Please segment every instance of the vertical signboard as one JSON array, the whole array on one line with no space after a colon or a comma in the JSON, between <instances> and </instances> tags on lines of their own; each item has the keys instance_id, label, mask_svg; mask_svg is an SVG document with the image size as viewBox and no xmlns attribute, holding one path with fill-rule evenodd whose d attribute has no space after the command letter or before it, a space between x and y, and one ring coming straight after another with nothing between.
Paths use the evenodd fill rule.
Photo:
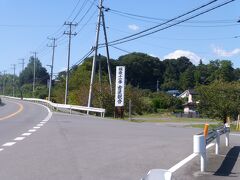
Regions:
<instances>
[{"instance_id":1,"label":"vertical signboard","mask_svg":"<svg viewBox=\"0 0 240 180\"><path fill-rule=\"evenodd\" d=\"M123 107L124 105L124 97L125 81L125 66L117 66L116 69L116 79L115 96L115 107Z\"/></svg>"}]
</instances>

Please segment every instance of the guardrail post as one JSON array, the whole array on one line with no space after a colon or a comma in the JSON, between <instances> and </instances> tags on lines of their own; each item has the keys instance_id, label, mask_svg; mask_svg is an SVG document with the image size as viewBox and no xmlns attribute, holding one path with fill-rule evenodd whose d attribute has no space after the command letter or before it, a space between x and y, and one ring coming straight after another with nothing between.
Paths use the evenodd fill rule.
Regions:
<instances>
[{"instance_id":1,"label":"guardrail post","mask_svg":"<svg viewBox=\"0 0 240 180\"><path fill-rule=\"evenodd\" d=\"M196 152L200 157L200 166L201 172L205 172L206 170L207 159L206 152L206 143L204 135L194 135L193 142L194 140L193 145L193 149L195 154Z\"/></svg>"},{"instance_id":2,"label":"guardrail post","mask_svg":"<svg viewBox=\"0 0 240 180\"><path fill-rule=\"evenodd\" d=\"M218 155L219 155L220 145L220 130L217 130L216 133L217 134L216 139L215 150L215 154Z\"/></svg>"},{"instance_id":3,"label":"guardrail post","mask_svg":"<svg viewBox=\"0 0 240 180\"><path fill-rule=\"evenodd\" d=\"M230 129L226 128L226 134L225 139L227 148L229 145L229 130Z\"/></svg>"}]
</instances>

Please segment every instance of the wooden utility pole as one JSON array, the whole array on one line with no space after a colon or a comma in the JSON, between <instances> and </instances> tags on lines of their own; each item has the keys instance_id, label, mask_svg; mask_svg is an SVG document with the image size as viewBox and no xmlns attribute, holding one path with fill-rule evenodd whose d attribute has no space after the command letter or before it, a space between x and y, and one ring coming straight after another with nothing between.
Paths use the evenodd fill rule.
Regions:
<instances>
[{"instance_id":1,"label":"wooden utility pole","mask_svg":"<svg viewBox=\"0 0 240 180\"><path fill-rule=\"evenodd\" d=\"M67 33L65 30L64 34L67 35L68 35L69 39L68 48L68 61L67 65L66 78L65 93L65 97L64 101L66 105L68 102L68 91L69 75L70 60L71 50L71 38L72 36L76 36L78 34L76 33L72 33L72 28L73 26L77 26L77 24L75 24L72 22L66 22L63 24L69 26L69 30Z\"/></svg>"},{"instance_id":2,"label":"wooden utility pole","mask_svg":"<svg viewBox=\"0 0 240 180\"><path fill-rule=\"evenodd\" d=\"M105 12L101 11L102 19L103 28L104 32L105 42L106 47L107 59L108 74L109 76L109 81L111 96L112 94L112 90L113 92L112 87L112 82L111 75L110 60L109 52L108 43L107 34L106 30L105 21L104 13Z\"/></svg>"},{"instance_id":3,"label":"wooden utility pole","mask_svg":"<svg viewBox=\"0 0 240 180\"><path fill-rule=\"evenodd\" d=\"M36 73L36 60L37 56L36 58L37 52L31 52L34 54L33 67L33 83L32 96L34 99L35 95L35 87Z\"/></svg>"},{"instance_id":4,"label":"wooden utility pole","mask_svg":"<svg viewBox=\"0 0 240 180\"><path fill-rule=\"evenodd\" d=\"M51 67L50 65L51 69L50 79L49 86L48 99L50 102L51 98L51 91L52 85L53 71L54 64L55 50L56 46L57 48L56 42L56 38L50 38L51 41L52 39L52 44L50 45L48 45L48 47L52 47L52 56Z\"/></svg>"},{"instance_id":5,"label":"wooden utility pole","mask_svg":"<svg viewBox=\"0 0 240 180\"><path fill-rule=\"evenodd\" d=\"M23 58L18 60L20 60L20 61L22 62L18 64L22 65L22 72L23 72L25 65L25 59Z\"/></svg>"},{"instance_id":6,"label":"wooden utility pole","mask_svg":"<svg viewBox=\"0 0 240 180\"><path fill-rule=\"evenodd\" d=\"M96 32L96 40L94 50L95 50L93 58L92 68L91 77L89 92L88 103L88 107L91 107L92 103L92 95L94 79L96 67L96 62L98 50L99 37L100 27L101 18L102 10L102 4L103 0L99 0L99 7L98 20Z\"/></svg>"},{"instance_id":7,"label":"wooden utility pole","mask_svg":"<svg viewBox=\"0 0 240 180\"><path fill-rule=\"evenodd\" d=\"M15 76L16 64L11 65L14 67L12 67L13 69L13 75L12 84L13 82L12 86L13 90L12 88L12 94L14 98L15 94Z\"/></svg>"}]
</instances>

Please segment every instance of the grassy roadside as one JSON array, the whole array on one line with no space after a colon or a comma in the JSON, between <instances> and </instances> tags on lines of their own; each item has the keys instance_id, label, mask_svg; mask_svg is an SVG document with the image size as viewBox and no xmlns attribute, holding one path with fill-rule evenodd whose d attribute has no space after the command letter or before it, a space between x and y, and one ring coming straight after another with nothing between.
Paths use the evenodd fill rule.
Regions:
<instances>
[{"instance_id":1,"label":"grassy roadside","mask_svg":"<svg viewBox=\"0 0 240 180\"><path fill-rule=\"evenodd\" d=\"M181 123L179 122L194 123L199 122L203 123L208 122L216 122L218 121L206 118L187 118L181 117L183 118L176 117L170 113L157 113L153 114L146 114L142 115L132 116L132 120L130 120L128 121L135 122L152 122L156 123L157 122L161 123L172 122Z\"/></svg>"},{"instance_id":2,"label":"grassy roadside","mask_svg":"<svg viewBox=\"0 0 240 180\"><path fill-rule=\"evenodd\" d=\"M192 124L188 126L195 128L199 128L203 129L204 128L204 124ZM216 128L222 125L223 124L218 123L220 124L209 124L209 130L212 129ZM236 125L232 124L230 127L231 131L236 132L237 132L236 127Z\"/></svg>"}]
</instances>

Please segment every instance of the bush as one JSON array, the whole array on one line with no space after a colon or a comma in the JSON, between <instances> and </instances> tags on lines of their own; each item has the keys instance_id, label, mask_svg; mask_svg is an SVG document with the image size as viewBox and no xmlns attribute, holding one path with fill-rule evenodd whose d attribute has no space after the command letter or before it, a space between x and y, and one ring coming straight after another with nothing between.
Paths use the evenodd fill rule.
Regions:
<instances>
[{"instance_id":1,"label":"bush","mask_svg":"<svg viewBox=\"0 0 240 180\"><path fill-rule=\"evenodd\" d=\"M152 105L155 111L157 111L157 109L167 109L173 111L177 109L181 109L182 108L182 104L183 104L182 100L167 94L162 92L158 93L154 93L151 95L152 99Z\"/></svg>"}]
</instances>

